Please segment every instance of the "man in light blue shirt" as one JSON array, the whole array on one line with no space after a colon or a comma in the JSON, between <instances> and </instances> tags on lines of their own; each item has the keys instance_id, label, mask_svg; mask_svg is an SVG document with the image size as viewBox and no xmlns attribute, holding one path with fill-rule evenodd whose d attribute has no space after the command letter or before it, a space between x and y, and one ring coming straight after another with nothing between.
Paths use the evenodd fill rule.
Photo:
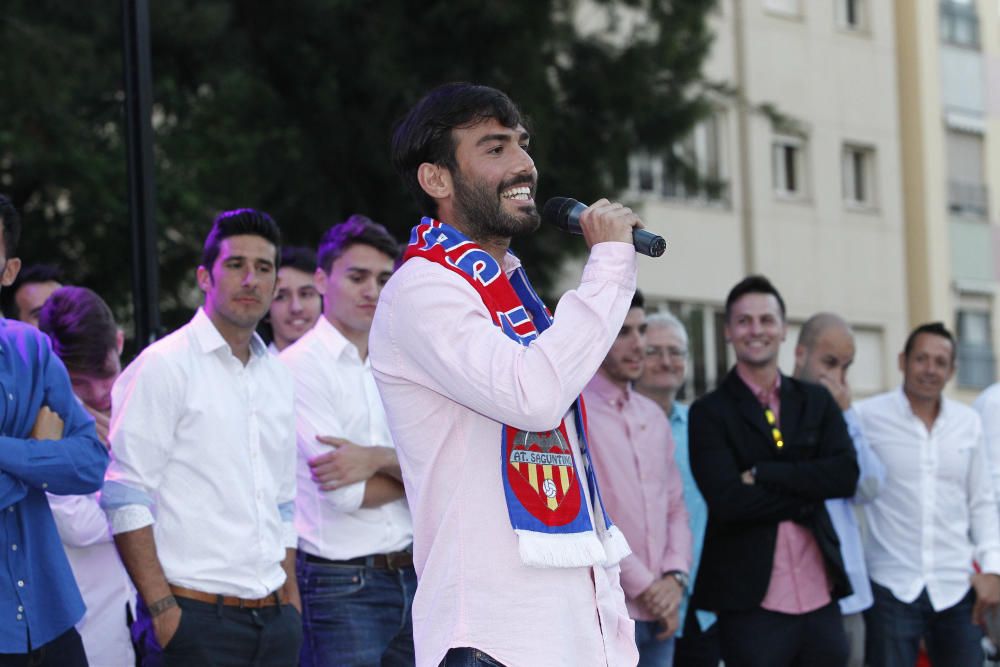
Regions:
<instances>
[{"instance_id":1,"label":"man in light blue shirt","mask_svg":"<svg viewBox=\"0 0 1000 667\"><path fill-rule=\"evenodd\" d=\"M684 326L674 315L664 311L647 315L645 362L643 374L636 384L635 389L658 404L668 417L676 448L675 457L681 474L684 501L688 512L692 539L692 564L689 578L692 583L697 574L708 514L707 506L692 476L688 453L688 406L678 403L675 399L685 380L687 370L688 340ZM714 613L689 607L690 583L680 608L681 625L676 635L674 662L675 667L718 667L720 660L718 637Z\"/></svg>"},{"instance_id":2,"label":"man in light blue shirt","mask_svg":"<svg viewBox=\"0 0 1000 667\"><path fill-rule=\"evenodd\" d=\"M885 479L885 468L870 447L861 430L859 419L851 406L851 396L846 374L854 359L855 349L853 334L848 324L839 316L828 313L820 313L807 320L801 329L796 349L794 377L826 386L841 408L856 450L860 473L856 495L852 498L827 499L826 504L827 510L839 538L842 557L854 594L839 601L850 649L848 667L864 667L865 627L862 612L873 605L873 596L864 559L861 538L854 505L869 502L874 498Z\"/></svg>"}]
</instances>

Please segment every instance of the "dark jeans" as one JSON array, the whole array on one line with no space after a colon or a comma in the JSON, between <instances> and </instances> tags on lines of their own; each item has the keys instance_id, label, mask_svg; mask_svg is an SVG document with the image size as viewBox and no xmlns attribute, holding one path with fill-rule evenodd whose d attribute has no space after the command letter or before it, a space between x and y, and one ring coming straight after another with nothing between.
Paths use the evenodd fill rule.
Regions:
<instances>
[{"instance_id":1,"label":"dark jeans","mask_svg":"<svg viewBox=\"0 0 1000 667\"><path fill-rule=\"evenodd\" d=\"M675 640L673 636L663 640L657 639L656 635L663 629L659 621L647 621L635 620L635 639L639 655L638 667L670 667L673 663Z\"/></svg>"},{"instance_id":2,"label":"dark jeans","mask_svg":"<svg viewBox=\"0 0 1000 667\"><path fill-rule=\"evenodd\" d=\"M673 667L718 667L721 660L719 641L718 621L703 632L699 625L694 606L689 604L685 618L683 636L676 639Z\"/></svg>"},{"instance_id":3,"label":"dark jeans","mask_svg":"<svg viewBox=\"0 0 1000 667\"><path fill-rule=\"evenodd\" d=\"M718 620L722 658L727 667L845 667L849 651L839 608L835 601L819 609L803 614L784 614L759 608L745 611L724 611L719 613Z\"/></svg>"},{"instance_id":4,"label":"dark jeans","mask_svg":"<svg viewBox=\"0 0 1000 667\"><path fill-rule=\"evenodd\" d=\"M87 667L88 664L81 638L75 628L70 629L58 637L26 654L0 654L0 667Z\"/></svg>"},{"instance_id":5,"label":"dark jeans","mask_svg":"<svg viewBox=\"0 0 1000 667\"><path fill-rule=\"evenodd\" d=\"M881 667L912 667L916 661L920 639L924 638L931 663L936 667L981 667L985 658L981 646L982 630L970 621L976 594L971 588L965 597L956 605L940 611L934 611L925 588L912 603L905 603L895 598L888 589L873 582L874 606L866 612L868 652L869 664Z\"/></svg>"},{"instance_id":6,"label":"dark jeans","mask_svg":"<svg viewBox=\"0 0 1000 667\"><path fill-rule=\"evenodd\" d=\"M448 651L444 659L438 667L504 667L504 665L485 653L477 649L468 647L453 648Z\"/></svg>"},{"instance_id":7,"label":"dark jeans","mask_svg":"<svg viewBox=\"0 0 1000 667\"><path fill-rule=\"evenodd\" d=\"M300 550L297 561L297 574L303 607L305 637L301 654L301 667L327 667L412 666L415 660L412 631L411 608L417 584L414 568L391 569L310 562Z\"/></svg>"},{"instance_id":8,"label":"dark jeans","mask_svg":"<svg viewBox=\"0 0 1000 667\"><path fill-rule=\"evenodd\" d=\"M247 609L197 601L178 597L177 602L182 611L179 626L165 648L161 648L156 640L151 621L144 604L139 605L137 617L132 630L135 642L143 654L142 666L147 667L287 667L296 664L302 641L302 618L292 605L273 606L256 609Z\"/></svg>"}]
</instances>

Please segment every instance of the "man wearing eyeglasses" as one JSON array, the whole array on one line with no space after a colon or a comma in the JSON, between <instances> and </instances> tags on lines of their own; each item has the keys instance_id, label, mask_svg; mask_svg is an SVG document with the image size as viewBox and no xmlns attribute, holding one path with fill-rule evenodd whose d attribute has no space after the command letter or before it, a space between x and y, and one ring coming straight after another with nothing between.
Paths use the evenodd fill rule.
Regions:
<instances>
[{"instance_id":1,"label":"man wearing eyeglasses","mask_svg":"<svg viewBox=\"0 0 1000 667\"><path fill-rule=\"evenodd\" d=\"M655 402L668 418L675 446L674 458L682 479L684 504L687 510L692 538L692 564L689 579L694 582L700 560L708 513L707 506L691 474L689 455L688 427L689 407L675 399L686 381L688 358L688 337L684 324L668 311L661 311L646 316L646 342L644 370L635 385L636 391ZM680 625L676 634L674 661L678 667L718 667L720 659L716 618L713 613L695 608L690 602L690 585L680 607Z\"/></svg>"},{"instance_id":2,"label":"man wearing eyeglasses","mask_svg":"<svg viewBox=\"0 0 1000 667\"><path fill-rule=\"evenodd\" d=\"M735 353L737 363L718 388L694 402L690 411L689 430L692 471L709 509L705 543L693 597L697 607L717 611L722 655L727 667L808 665L812 667L844 667L849 650L837 601L852 592L836 537L824 500L854 495L859 465L840 409L827 389L780 374L777 355L787 332L784 302L775 287L763 276L749 276L730 290L725 307L725 334Z\"/></svg>"},{"instance_id":3,"label":"man wearing eyeglasses","mask_svg":"<svg viewBox=\"0 0 1000 667\"><path fill-rule=\"evenodd\" d=\"M668 421L656 403L632 390L631 384L642 375L646 348L644 302L641 293L636 292L623 325L597 373L583 392L588 418L590 448L602 495L609 512L629 542L633 554L620 561L621 581L630 615L635 621L636 642L642 666L668 667L672 664L675 634L679 627L681 606L691 565L691 536L679 469L674 458L675 447Z\"/></svg>"}]
</instances>

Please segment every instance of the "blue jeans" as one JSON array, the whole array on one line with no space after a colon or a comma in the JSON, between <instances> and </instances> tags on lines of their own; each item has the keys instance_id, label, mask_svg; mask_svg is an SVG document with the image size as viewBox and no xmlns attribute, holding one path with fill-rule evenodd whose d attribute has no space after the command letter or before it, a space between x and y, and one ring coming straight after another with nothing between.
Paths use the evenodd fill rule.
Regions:
<instances>
[{"instance_id":1,"label":"blue jeans","mask_svg":"<svg viewBox=\"0 0 1000 667\"><path fill-rule=\"evenodd\" d=\"M438 667L504 667L504 665L493 658L489 655L477 649L468 647L453 648L448 651L444 659Z\"/></svg>"},{"instance_id":2,"label":"blue jeans","mask_svg":"<svg viewBox=\"0 0 1000 667\"><path fill-rule=\"evenodd\" d=\"M656 640L656 635L663 629L659 622L635 620L635 639L639 654L638 667L672 667L675 644L675 637L672 636L664 640Z\"/></svg>"},{"instance_id":3,"label":"blue jeans","mask_svg":"<svg viewBox=\"0 0 1000 667\"><path fill-rule=\"evenodd\" d=\"M412 567L394 570L360 566L326 564L307 561L304 553L299 551L297 561L297 576L303 605L304 639L301 656L301 667L325 667L412 666L414 662L411 609L417 583L415 571Z\"/></svg>"},{"instance_id":4,"label":"blue jeans","mask_svg":"<svg viewBox=\"0 0 1000 667\"><path fill-rule=\"evenodd\" d=\"M905 603L895 598L889 589L872 582L874 606L866 612L868 656L869 664L884 667L912 667L916 661L920 638L924 638L931 663L937 667L982 667L984 656L981 646L982 630L971 623L971 616L976 594L971 588L965 597L956 605L940 611L934 611L925 588L912 603Z\"/></svg>"}]
</instances>

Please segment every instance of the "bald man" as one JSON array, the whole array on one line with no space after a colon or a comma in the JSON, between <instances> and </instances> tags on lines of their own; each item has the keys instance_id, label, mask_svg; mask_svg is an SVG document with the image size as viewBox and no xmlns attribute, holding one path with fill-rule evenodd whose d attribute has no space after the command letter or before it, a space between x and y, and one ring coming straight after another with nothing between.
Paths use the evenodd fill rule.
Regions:
<instances>
[{"instance_id":1,"label":"bald man","mask_svg":"<svg viewBox=\"0 0 1000 667\"><path fill-rule=\"evenodd\" d=\"M853 332L843 318L831 313L820 313L810 318L802 327L795 352L794 378L826 386L843 411L849 434L855 446L860 473L856 495L852 498L835 498L826 500L827 510L840 541L841 553L853 591L853 595L838 600L850 649L848 667L864 667L865 626L862 612L872 606L873 596L865 565L860 532L853 505L869 502L873 499L885 477L885 468L870 447L861 430L859 420L851 406L851 394L847 379L847 371L854 361L855 351Z\"/></svg>"}]
</instances>

